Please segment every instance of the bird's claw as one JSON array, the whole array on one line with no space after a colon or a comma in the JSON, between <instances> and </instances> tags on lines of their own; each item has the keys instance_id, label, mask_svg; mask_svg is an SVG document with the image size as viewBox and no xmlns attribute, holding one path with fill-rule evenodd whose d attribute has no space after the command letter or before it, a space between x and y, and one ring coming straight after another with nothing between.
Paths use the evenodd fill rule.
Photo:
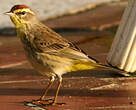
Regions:
<instances>
[{"instance_id":1,"label":"bird's claw","mask_svg":"<svg viewBox=\"0 0 136 110\"><path fill-rule=\"evenodd\" d=\"M50 99L42 100L40 99L36 100L32 100L31 104L32 103L40 106L48 106L61 105L62 106L66 104L64 103L56 103L53 98L48 98Z\"/></svg>"},{"instance_id":2,"label":"bird's claw","mask_svg":"<svg viewBox=\"0 0 136 110\"><path fill-rule=\"evenodd\" d=\"M54 105L54 99L52 98L51 98L44 100L40 99L36 100L32 100L31 104L32 103L38 105L45 105L43 106L48 105Z\"/></svg>"}]
</instances>

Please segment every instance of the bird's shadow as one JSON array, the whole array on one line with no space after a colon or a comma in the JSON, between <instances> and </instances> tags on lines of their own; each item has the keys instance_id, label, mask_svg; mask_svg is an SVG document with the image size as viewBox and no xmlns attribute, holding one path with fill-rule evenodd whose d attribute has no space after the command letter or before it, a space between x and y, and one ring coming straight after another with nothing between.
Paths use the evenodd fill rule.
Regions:
<instances>
[{"instance_id":1,"label":"bird's shadow","mask_svg":"<svg viewBox=\"0 0 136 110\"><path fill-rule=\"evenodd\" d=\"M120 75L118 71L114 71L109 69L97 69L95 70L88 70L82 71L70 72L66 74L63 75L63 77L87 77L102 78L111 78L122 77L121 73ZM0 69L0 76L6 75L10 76L11 74L11 76L13 75L24 76L28 76L26 75L31 76L29 75L34 76L42 76L42 75L33 69L16 68L15 68L3 68L5 69Z\"/></svg>"},{"instance_id":2,"label":"bird's shadow","mask_svg":"<svg viewBox=\"0 0 136 110\"><path fill-rule=\"evenodd\" d=\"M126 97L130 96L130 94L132 95L131 96L133 95L135 96L135 94L133 94L130 93L135 93L136 93L136 90L131 90L129 91L125 90L121 90L117 91L109 89L105 90L107 89L101 90L95 90L91 91L93 90L83 89L61 89L59 93L59 96L76 96L85 97L83 96L92 97ZM3 95L7 96L6 95L10 96L8 95L15 96L38 96L40 97L44 89L40 89L24 88L19 88L21 89L17 88L18 89L14 88L0 88L0 95L5 96ZM47 95L48 96L54 96L55 94L56 89L50 89Z\"/></svg>"},{"instance_id":3,"label":"bird's shadow","mask_svg":"<svg viewBox=\"0 0 136 110\"><path fill-rule=\"evenodd\" d=\"M61 90L59 95L62 96L90 96L94 97L99 96L105 97L103 96L113 96L114 93L114 97L118 96L120 97L124 95L125 91L120 91L120 92L116 94L117 93L112 90L96 90L95 93L90 90L86 89L67 89L63 88L65 89ZM121 75L120 75L116 72L109 70L88 70L86 71L82 71L72 72L65 75L63 76L66 77L86 77L103 78L110 78L121 77ZM21 95L30 96L32 95L37 96L35 95L39 96L40 96L43 90L44 89L32 88L7 88L3 87L5 88L0 88L0 95ZM7 68L5 69L0 69L0 75L1 77L5 75L25 75L28 76L26 75L38 76L36 77L40 76L40 74L33 70L29 69L13 68ZM53 96L56 89L51 89L48 95L51 96ZM132 91L135 92L136 92L136 91ZM120 93L121 95L119 95Z\"/></svg>"}]
</instances>

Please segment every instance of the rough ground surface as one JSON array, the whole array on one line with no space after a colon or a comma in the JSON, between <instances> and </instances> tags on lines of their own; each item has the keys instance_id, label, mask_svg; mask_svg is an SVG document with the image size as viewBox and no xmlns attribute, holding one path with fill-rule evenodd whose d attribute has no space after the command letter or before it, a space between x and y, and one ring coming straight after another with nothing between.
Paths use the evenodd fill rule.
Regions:
<instances>
[{"instance_id":1,"label":"rough ground surface","mask_svg":"<svg viewBox=\"0 0 136 110\"><path fill-rule=\"evenodd\" d=\"M58 97L58 102L62 102L67 103L63 106L57 106L59 105L53 106L45 107L45 110L136 110L136 77L123 77L116 71L104 69L98 69L96 70L90 70L86 71L74 72L64 75L63 84ZM0 100L0 110L33 110L35 109L24 105L24 101L30 101L33 99L38 99L42 93L48 82L48 78L46 76L42 76L32 69L32 68L25 58L24 53L18 38L15 36L6 36L6 33L0 35ZM62 35L71 41L76 43L90 55L103 63L106 63L106 56L109 50L115 33L117 28L112 27L119 23L125 6L123 1L123 3L112 4L104 5L93 10L86 12L71 16L67 16L57 19L45 22L47 25L53 28ZM56 87L56 82L52 88L49 92L48 97L53 97ZM83 19L77 19L77 24L73 24L76 22L76 17L81 18L85 15L86 21L83 21ZM113 8L108 8L108 12L103 16L103 12L107 11L107 7L111 7ZM116 14L110 18L111 12ZM58 23L59 20L63 22ZM92 14L86 14L88 13L94 13ZM96 29L94 30L90 30L88 29ZM91 22L89 21L91 18Z\"/></svg>"}]
</instances>

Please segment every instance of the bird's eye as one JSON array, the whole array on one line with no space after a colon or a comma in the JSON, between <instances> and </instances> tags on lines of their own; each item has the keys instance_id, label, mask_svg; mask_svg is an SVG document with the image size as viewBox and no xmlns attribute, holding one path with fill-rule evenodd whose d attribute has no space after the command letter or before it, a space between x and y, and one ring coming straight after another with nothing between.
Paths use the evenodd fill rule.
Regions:
<instances>
[{"instance_id":1,"label":"bird's eye","mask_svg":"<svg viewBox=\"0 0 136 110\"><path fill-rule=\"evenodd\" d=\"M24 11L22 12L18 12L15 14L20 15L25 15L27 13Z\"/></svg>"},{"instance_id":2,"label":"bird's eye","mask_svg":"<svg viewBox=\"0 0 136 110\"><path fill-rule=\"evenodd\" d=\"M24 11L20 13L23 15L25 15L27 13Z\"/></svg>"}]
</instances>

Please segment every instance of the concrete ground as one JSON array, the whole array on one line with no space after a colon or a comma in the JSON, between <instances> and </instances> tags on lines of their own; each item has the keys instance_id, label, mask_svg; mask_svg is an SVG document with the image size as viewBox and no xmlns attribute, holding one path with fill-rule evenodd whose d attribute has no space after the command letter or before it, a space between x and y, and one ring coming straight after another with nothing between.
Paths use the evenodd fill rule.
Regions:
<instances>
[{"instance_id":1,"label":"concrete ground","mask_svg":"<svg viewBox=\"0 0 136 110\"><path fill-rule=\"evenodd\" d=\"M38 99L42 93L49 81L47 77L41 75L34 70L27 61L24 54L21 44L18 38L14 34L14 30L9 32L2 30L0 38L0 100L0 109L3 110L50 110L136 110L136 77L124 77L118 73L121 71L114 71L111 69L101 69L84 71L74 72L64 75L63 79L63 83L58 97L58 102L63 103L67 103L62 106L56 105L42 108L34 107L30 105L28 106L24 105L24 101L30 101L33 99ZM127 2L121 2L119 3L106 4L89 11L75 15L71 16L66 16L44 22L45 24L54 29L59 33L71 41L74 42L91 56L95 58L101 62L106 64L106 57L107 55L116 32L117 26L120 22L120 20ZM56 82L49 92L47 97L53 97L55 92L56 86Z\"/></svg>"}]
</instances>

